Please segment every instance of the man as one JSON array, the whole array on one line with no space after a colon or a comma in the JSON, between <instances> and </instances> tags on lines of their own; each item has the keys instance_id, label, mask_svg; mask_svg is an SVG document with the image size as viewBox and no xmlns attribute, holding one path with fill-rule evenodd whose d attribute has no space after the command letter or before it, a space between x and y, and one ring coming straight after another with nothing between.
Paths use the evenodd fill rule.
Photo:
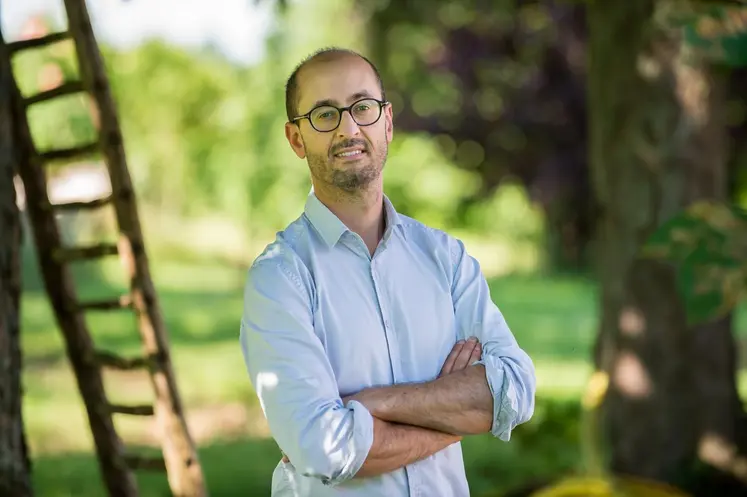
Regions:
<instances>
[{"instance_id":1,"label":"man","mask_svg":"<svg viewBox=\"0 0 747 497\"><path fill-rule=\"evenodd\" d=\"M392 111L376 68L365 58L348 50L328 49L317 53L303 62L289 79L286 91L287 122L284 133L295 154L308 162L313 186L303 213L264 250L248 272L241 329L241 343L246 365L273 436L284 454L272 477L272 496L427 497L461 497L469 495L460 443L463 436L488 432L507 442L514 427L530 419L534 409L535 377L532 361L519 347L490 295L477 261L468 255L461 241L400 214L383 193L382 173L393 134Z\"/></svg>"}]
</instances>

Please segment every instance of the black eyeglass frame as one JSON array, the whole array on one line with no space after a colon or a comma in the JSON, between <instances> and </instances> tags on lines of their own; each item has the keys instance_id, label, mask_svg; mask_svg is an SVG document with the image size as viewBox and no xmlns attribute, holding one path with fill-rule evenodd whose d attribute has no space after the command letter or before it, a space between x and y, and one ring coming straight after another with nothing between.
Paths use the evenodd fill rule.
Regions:
<instances>
[{"instance_id":1,"label":"black eyeglass frame","mask_svg":"<svg viewBox=\"0 0 747 497\"><path fill-rule=\"evenodd\" d=\"M371 97L366 97L358 100L346 107L339 107L329 104L318 105L305 114L300 116L295 117L289 121L295 124L300 120L307 119L314 130L321 133L333 132L338 128L341 123L343 114L346 110L348 112L355 123L359 126L364 127L373 125L379 121L386 105L390 104L390 102L385 100L381 100ZM315 127L310 117L313 112L318 109L325 107L330 107L336 109L338 112L338 122L331 130L320 130ZM368 124L361 124L356 120L351 111L352 107L364 101L376 101L379 105L379 115L375 120Z\"/></svg>"}]
</instances>

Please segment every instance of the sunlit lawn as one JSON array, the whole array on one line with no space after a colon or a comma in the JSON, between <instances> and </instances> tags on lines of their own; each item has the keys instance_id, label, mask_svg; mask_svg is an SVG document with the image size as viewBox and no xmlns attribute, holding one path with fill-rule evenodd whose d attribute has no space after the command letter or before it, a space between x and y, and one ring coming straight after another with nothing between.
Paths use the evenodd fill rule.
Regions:
<instances>
[{"instance_id":1,"label":"sunlit lawn","mask_svg":"<svg viewBox=\"0 0 747 497\"><path fill-rule=\"evenodd\" d=\"M237 340L245 269L225 264L154 258L153 270L169 331L178 381L213 496L268 495L271 472L278 460L278 450L268 435L246 374ZM537 363L540 401L534 421L517 431L508 445L487 437L472 437L463 443L472 493L479 497L490 490L503 490L571 468L578 460L576 401L590 370L588 364L596 320L596 296L593 284L578 278L511 277L491 280L492 292L517 337ZM63 345L32 264L25 265L27 291L23 300L23 343L26 352L25 417L34 461L34 479L38 495L45 497L69 496L104 496L95 462L90 454L91 440L79 397L63 353ZM124 354L138 354L139 342L132 316L125 312L91 314L88 321L97 346ZM141 373L107 374L106 379L112 401L142 403L151 398L148 381ZM82 298L112 296L124 290L123 280L113 279L118 269L116 263L99 274L88 268L75 268L83 283L79 286ZM116 419L125 439L140 445L154 442L147 418ZM142 475L142 496L168 496L164 475ZM745 316L742 312L739 327L745 329Z\"/></svg>"}]
</instances>

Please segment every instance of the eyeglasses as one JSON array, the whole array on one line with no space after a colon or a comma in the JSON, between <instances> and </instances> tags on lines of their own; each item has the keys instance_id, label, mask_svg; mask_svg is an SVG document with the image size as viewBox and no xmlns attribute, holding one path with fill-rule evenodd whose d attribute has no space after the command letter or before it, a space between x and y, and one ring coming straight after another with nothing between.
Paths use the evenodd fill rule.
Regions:
<instances>
[{"instance_id":1,"label":"eyeglasses","mask_svg":"<svg viewBox=\"0 0 747 497\"><path fill-rule=\"evenodd\" d=\"M340 108L329 105L324 105L316 107L306 114L293 118L291 122L296 122L302 119L308 119L311 125L316 131L323 132L330 132L337 129L341 121L343 112L348 111L358 126L369 126L375 123L380 119L383 107L389 103L388 101L382 101L372 98L367 98L359 100L347 107Z\"/></svg>"}]
</instances>

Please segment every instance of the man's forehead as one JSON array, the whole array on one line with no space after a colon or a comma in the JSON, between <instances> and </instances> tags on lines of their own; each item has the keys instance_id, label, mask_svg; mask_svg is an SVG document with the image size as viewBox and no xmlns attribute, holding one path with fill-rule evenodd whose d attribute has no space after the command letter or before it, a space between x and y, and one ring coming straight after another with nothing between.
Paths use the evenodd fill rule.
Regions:
<instances>
[{"instance_id":1,"label":"man's forehead","mask_svg":"<svg viewBox=\"0 0 747 497\"><path fill-rule=\"evenodd\" d=\"M378 80L372 68L361 58L350 56L344 56L332 60L316 61L304 68L299 75L299 109L309 110L315 103L322 102L334 103L341 105L349 103L360 98L371 97L380 98L380 90Z\"/></svg>"}]
</instances>

